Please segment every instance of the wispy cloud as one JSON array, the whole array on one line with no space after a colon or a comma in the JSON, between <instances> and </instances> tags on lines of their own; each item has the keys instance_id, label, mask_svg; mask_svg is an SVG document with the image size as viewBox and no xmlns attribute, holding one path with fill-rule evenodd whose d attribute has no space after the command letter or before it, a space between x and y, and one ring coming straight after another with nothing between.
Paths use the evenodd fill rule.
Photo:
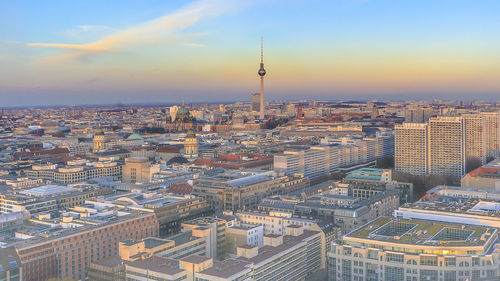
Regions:
<instances>
[{"instance_id":1,"label":"wispy cloud","mask_svg":"<svg viewBox=\"0 0 500 281\"><path fill-rule=\"evenodd\" d=\"M27 45L31 47L42 47L62 49L74 52L61 58L65 59L76 59L85 58L93 55L121 51L133 47L148 45L159 42L175 35L173 34L195 24L204 18L217 16L221 14L242 8L244 1L238 0L201 0L190 4L181 9L144 23L138 25L134 27L116 32L97 41L86 44L39 43L28 43ZM185 43L186 46L197 47L202 47L202 44L189 43ZM81 26L82 29L89 30L96 26Z\"/></svg>"},{"instance_id":2,"label":"wispy cloud","mask_svg":"<svg viewBox=\"0 0 500 281\"><path fill-rule=\"evenodd\" d=\"M196 43L185 43L182 45L189 47L205 48L206 46L207 45Z\"/></svg>"}]
</instances>

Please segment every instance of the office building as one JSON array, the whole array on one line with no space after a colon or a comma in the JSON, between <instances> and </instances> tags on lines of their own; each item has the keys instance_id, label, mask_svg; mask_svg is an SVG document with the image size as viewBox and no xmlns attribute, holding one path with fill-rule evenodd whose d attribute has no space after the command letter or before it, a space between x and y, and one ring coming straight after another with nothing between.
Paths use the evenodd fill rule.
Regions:
<instances>
[{"instance_id":1,"label":"office building","mask_svg":"<svg viewBox=\"0 0 500 281\"><path fill-rule=\"evenodd\" d=\"M255 93L251 94L251 111L254 112L260 112L260 93Z\"/></svg>"},{"instance_id":2,"label":"office building","mask_svg":"<svg viewBox=\"0 0 500 281\"><path fill-rule=\"evenodd\" d=\"M394 138L391 136L382 136L374 138L355 139L343 138L339 140L338 144L331 145L313 146L291 150L285 150L283 153L274 155L274 170L277 172L282 172L288 175L300 174L314 180L343 168L366 163L391 156L394 151Z\"/></svg>"},{"instance_id":3,"label":"office building","mask_svg":"<svg viewBox=\"0 0 500 281\"><path fill-rule=\"evenodd\" d=\"M273 172L269 172L251 175L247 175L238 173L231 173L227 172L222 174L213 176L205 176L201 177L194 182L192 194L207 200L213 209L221 211L228 210L236 210L256 208L263 198L268 196L281 194L298 190L305 188L309 185L309 180L301 176L279 176Z\"/></svg>"},{"instance_id":4,"label":"office building","mask_svg":"<svg viewBox=\"0 0 500 281\"><path fill-rule=\"evenodd\" d=\"M392 281L409 280L413 281L424 280L446 281L467 280L491 280L499 276L500 256L500 250L495 247L499 231L495 228L463 224L415 219L410 220L381 217L344 236L340 243L333 243L332 249L328 254L328 281L377 280Z\"/></svg>"},{"instance_id":5,"label":"office building","mask_svg":"<svg viewBox=\"0 0 500 281\"><path fill-rule=\"evenodd\" d=\"M129 239L141 239L146 237L158 235L158 224L154 213L148 213L111 207L105 208L91 204L77 206L65 213L60 217L52 218L48 213L32 218L31 222L16 232L16 236L3 241L4 245L15 247L22 263L24 279L28 281L46 280L51 278L81 280L86 278L90 263L118 254L119 241Z\"/></svg>"}]
</instances>

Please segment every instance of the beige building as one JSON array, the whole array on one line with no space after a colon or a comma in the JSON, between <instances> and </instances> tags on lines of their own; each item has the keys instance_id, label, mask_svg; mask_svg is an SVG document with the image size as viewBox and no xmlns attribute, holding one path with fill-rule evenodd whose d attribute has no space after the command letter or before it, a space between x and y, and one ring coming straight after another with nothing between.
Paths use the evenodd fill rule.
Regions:
<instances>
[{"instance_id":1,"label":"beige building","mask_svg":"<svg viewBox=\"0 0 500 281\"><path fill-rule=\"evenodd\" d=\"M485 164L486 160L486 150L485 137L486 131L484 119L482 115L478 114L464 114L460 116L463 118L465 125L465 151L466 157L467 169L473 169Z\"/></svg>"},{"instance_id":2,"label":"beige building","mask_svg":"<svg viewBox=\"0 0 500 281\"><path fill-rule=\"evenodd\" d=\"M485 143L485 148L487 157L493 158L500 157L500 111L494 112L482 112L481 115L484 119Z\"/></svg>"},{"instance_id":3,"label":"beige building","mask_svg":"<svg viewBox=\"0 0 500 281\"><path fill-rule=\"evenodd\" d=\"M301 176L279 176L272 172L264 173L246 176L236 175L231 179L232 174L223 174L219 176L211 177L202 177L196 180L193 186L193 195L206 199L213 209L221 211L228 210L233 211L252 208L256 208L263 198L274 195L282 194L287 191L290 192L305 188L309 186L309 180Z\"/></svg>"},{"instance_id":4,"label":"beige building","mask_svg":"<svg viewBox=\"0 0 500 281\"><path fill-rule=\"evenodd\" d=\"M422 176L427 174L428 168L427 159L428 161L428 136L427 138L428 131L428 127L426 123L404 123L401 125L395 125L395 170L399 172Z\"/></svg>"},{"instance_id":5,"label":"beige building","mask_svg":"<svg viewBox=\"0 0 500 281\"><path fill-rule=\"evenodd\" d=\"M104 150L105 150L105 143L106 141L104 133L102 129L97 129L95 132L93 139L93 152L98 152Z\"/></svg>"},{"instance_id":6,"label":"beige building","mask_svg":"<svg viewBox=\"0 0 500 281\"><path fill-rule=\"evenodd\" d=\"M429 148L428 152L429 158L429 174L449 176L456 176L461 177L465 174L466 164L466 142L465 125L462 117L447 117L441 116L439 117L434 117L429 119Z\"/></svg>"},{"instance_id":7,"label":"beige building","mask_svg":"<svg viewBox=\"0 0 500 281\"><path fill-rule=\"evenodd\" d=\"M125 163L123 167L122 174L122 181L125 183L148 183L152 181L154 173L158 173L160 170L159 164L151 164L148 158L140 157L129 157L131 158L126 158Z\"/></svg>"},{"instance_id":8,"label":"beige building","mask_svg":"<svg viewBox=\"0 0 500 281\"><path fill-rule=\"evenodd\" d=\"M193 130L189 130L186 136L184 143L184 156L189 159L194 159L198 157L198 140Z\"/></svg>"},{"instance_id":9,"label":"beige building","mask_svg":"<svg viewBox=\"0 0 500 281\"><path fill-rule=\"evenodd\" d=\"M493 228L423 220L410 220L382 217L344 236L341 243L334 243L328 255L328 281L352 281L356 280L389 281L399 281L403 280L416 281L424 280L441 281L494 280L499 277L500 255L500 250L495 247L498 236L498 230Z\"/></svg>"}]
</instances>

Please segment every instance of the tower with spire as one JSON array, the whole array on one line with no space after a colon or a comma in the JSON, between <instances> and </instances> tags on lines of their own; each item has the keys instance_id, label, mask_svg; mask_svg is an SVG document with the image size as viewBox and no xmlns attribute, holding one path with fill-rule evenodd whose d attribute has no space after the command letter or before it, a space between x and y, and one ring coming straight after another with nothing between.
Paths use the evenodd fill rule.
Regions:
<instances>
[{"instance_id":1,"label":"tower with spire","mask_svg":"<svg viewBox=\"0 0 500 281\"><path fill-rule=\"evenodd\" d=\"M265 116L264 105L264 77L266 73L266 70L264 69L263 56L263 39L261 36L261 55L260 68L258 72L258 74L260 77L260 103L260 112L259 117L262 121L263 120Z\"/></svg>"}]
</instances>

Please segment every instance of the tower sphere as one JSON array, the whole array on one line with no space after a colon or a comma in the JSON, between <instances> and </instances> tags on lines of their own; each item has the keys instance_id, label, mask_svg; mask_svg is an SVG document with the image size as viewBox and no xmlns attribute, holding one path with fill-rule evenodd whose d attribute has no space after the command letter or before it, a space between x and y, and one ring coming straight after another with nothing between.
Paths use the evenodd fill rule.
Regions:
<instances>
[{"instance_id":1,"label":"tower sphere","mask_svg":"<svg viewBox=\"0 0 500 281\"><path fill-rule=\"evenodd\" d=\"M263 68L260 68L258 72L258 75L263 77L264 75L265 77L266 72L267 71Z\"/></svg>"}]
</instances>

